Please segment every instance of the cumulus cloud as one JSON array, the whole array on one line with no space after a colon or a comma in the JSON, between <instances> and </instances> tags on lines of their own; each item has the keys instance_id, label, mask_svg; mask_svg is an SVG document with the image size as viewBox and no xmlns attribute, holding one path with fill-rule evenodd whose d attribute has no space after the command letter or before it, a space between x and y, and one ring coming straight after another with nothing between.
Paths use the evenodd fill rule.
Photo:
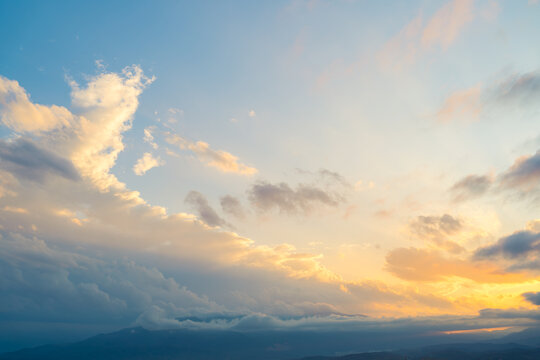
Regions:
<instances>
[{"instance_id":1,"label":"cumulus cloud","mask_svg":"<svg viewBox=\"0 0 540 360\"><path fill-rule=\"evenodd\" d=\"M9 171L18 176L28 179L41 180L47 175L53 174L59 176L72 180L79 180L79 174L71 162L67 159L63 158L51 151L40 147L31 140L24 138L20 138L10 141L0 140L0 159L4 162L5 166Z\"/></svg>"},{"instance_id":2,"label":"cumulus cloud","mask_svg":"<svg viewBox=\"0 0 540 360\"><path fill-rule=\"evenodd\" d=\"M145 174L149 170L156 167L162 166L165 162L158 157L154 157L151 153L145 152L142 157L138 159L136 163L133 167L134 174L141 176Z\"/></svg>"},{"instance_id":3,"label":"cumulus cloud","mask_svg":"<svg viewBox=\"0 0 540 360\"><path fill-rule=\"evenodd\" d=\"M125 148L122 139L122 134L131 127L131 122L138 105L138 97L146 86L153 82L155 78L148 78L138 66L125 67L121 74L113 73L102 73L92 77L86 85L82 87L75 81L70 81L72 103L80 116L71 133L66 145L71 154L71 159L81 174L88 178L103 191L113 188L125 190L125 186L109 171L114 165L119 153Z\"/></svg>"},{"instance_id":4,"label":"cumulus cloud","mask_svg":"<svg viewBox=\"0 0 540 360\"><path fill-rule=\"evenodd\" d=\"M242 205L239 199L230 195L226 195L226 196L221 197L220 202L221 207L224 212L229 214L237 218L242 219L245 217L245 213Z\"/></svg>"},{"instance_id":5,"label":"cumulus cloud","mask_svg":"<svg viewBox=\"0 0 540 360\"><path fill-rule=\"evenodd\" d=\"M226 221L219 216L213 208L209 205L208 201L204 195L196 191L190 191L185 198L185 202L193 206L198 214L199 218L207 224L211 226L222 226L227 225Z\"/></svg>"},{"instance_id":6,"label":"cumulus cloud","mask_svg":"<svg viewBox=\"0 0 540 360\"><path fill-rule=\"evenodd\" d=\"M178 146L182 149L187 149L193 152L196 156L196 157L207 165L218 169L223 172L230 173L234 173L242 175L252 175L258 172L256 168L248 166L238 162L238 157L222 150L215 150L210 147L208 143L201 141L193 142L185 139L175 134L169 134L166 139L167 142Z\"/></svg>"},{"instance_id":7,"label":"cumulus cloud","mask_svg":"<svg viewBox=\"0 0 540 360\"><path fill-rule=\"evenodd\" d=\"M59 127L70 125L74 117L69 110L63 107L54 105L48 106L32 103L26 91L21 87L17 81L10 80L0 75L0 118L3 124L15 131L20 132L37 132L49 131Z\"/></svg>"}]
</instances>

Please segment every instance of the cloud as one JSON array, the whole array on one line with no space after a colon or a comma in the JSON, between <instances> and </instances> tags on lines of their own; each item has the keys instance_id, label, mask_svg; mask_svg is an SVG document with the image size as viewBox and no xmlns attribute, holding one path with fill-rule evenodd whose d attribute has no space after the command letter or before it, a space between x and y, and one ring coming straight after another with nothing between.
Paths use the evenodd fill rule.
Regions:
<instances>
[{"instance_id":1,"label":"cloud","mask_svg":"<svg viewBox=\"0 0 540 360\"><path fill-rule=\"evenodd\" d=\"M498 240L495 244L480 248L475 253L475 258L482 259L501 256L505 258L512 259L520 258L523 259L533 256L537 256L540 251L540 232L535 232L526 230L524 231L519 231Z\"/></svg>"},{"instance_id":2,"label":"cloud","mask_svg":"<svg viewBox=\"0 0 540 360\"><path fill-rule=\"evenodd\" d=\"M20 132L39 132L48 131L65 126L70 126L74 116L65 108L60 106L46 106L32 103L29 98L25 90L21 87L17 81L10 80L0 75L0 118L3 124L15 131Z\"/></svg>"},{"instance_id":3,"label":"cloud","mask_svg":"<svg viewBox=\"0 0 540 360\"><path fill-rule=\"evenodd\" d=\"M222 172L239 174L242 175L252 175L258 172L256 168L248 166L238 162L238 157L231 154L225 151L211 149L208 143L200 141L192 142L181 137L175 134L169 134L166 139L167 142L178 146L182 149L187 149L192 151L196 155L198 159L210 166L216 168Z\"/></svg>"},{"instance_id":4,"label":"cloud","mask_svg":"<svg viewBox=\"0 0 540 360\"><path fill-rule=\"evenodd\" d=\"M48 175L56 175L72 180L79 180L79 174L71 162L67 159L63 158L51 151L40 147L29 139L23 138L19 138L10 141L0 140L0 159L4 162L7 169L17 176L32 180L41 181Z\"/></svg>"},{"instance_id":5,"label":"cloud","mask_svg":"<svg viewBox=\"0 0 540 360\"><path fill-rule=\"evenodd\" d=\"M540 292L526 292L528 293L523 293L522 296L529 302L535 305L540 305Z\"/></svg>"},{"instance_id":6,"label":"cloud","mask_svg":"<svg viewBox=\"0 0 540 360\"><path fill-rule=\"evenodd\" d=\"M256 116L256 112L252 109L253 110L250 110L248 114L250 118L251 117L255 117Z\"/></svg>"},{"instance_id":7,"label":"cloud","mask_svg":"<svg viewBox=\"0 0 540 360\"><path fill-rule=\"evenodd\" d=\"M495 265L489 264L479 264L455 257L446 257L437 251L423 249L409 248L399 248L390 251L386 257L386 262L385 269L401 279L412 281L423 281L430 282L445 281L454 277L459 277L472 280L481 283L509 283L523 281L525 277L515 274L505 274L500 268Z\"/></svg>"},{"instance_id":8,"label":"cloud","mask_svg":"<svg viewBox=\"0 0 540 360\"><path fill-rule=\"evenodd\" d=\"M449 190L453 195L455 201L463 201L475 198L485 194L491 189L495 192L508 192L517 194L523 197L530 195L535 195L538 193L540 181L540 149L534 155L522 156L516 159L513 165L503 172L496 176L486 175L469 175L455 183Z\"/></svg>"},{"instance_id":9,"label":"cloud","mask_svg":"<svg viewBox=\"0 0 540 360\"><path fill-rule=\"evenodd\" d=\"M442 106L436 114L438 121L445 123L455 120L477 120L479 117L482 110L482 104L480 100L481 91L480 86L476 86L469 89L456 91L446 98Z\"/></svg>"},{"instance_id":10,"label":"cloud","mask_svg":"<svg viewBox=\"0 0 540 360\"><path fill-rule=\"evenodd\" d=\"M245 217L245 213L242 205L240 201L236 198L230 195L228 195L221 197L220 202L223 211L237 218L242 219Z\"/></svg>"},{"instance_id":11,"label":"cloud","mask_svg":"<svg viewBox=\"0 0 540 360\"><path fill-rule=\"evenodd\" d=\"M185 202L193 206L193 208L197 211L199 218L207 224L211 226L224 226L228 223L218 215L215 211L208 203L206 197L202 194L196 191L190 191L186 197Z\"/></svg>"},{"instance_id":12,"label":"cloud","mask_svg":"<svg viewBox=\"0 0 540 360\"><path fill-rule=\"evenodd\" d=\"M175 309L177 315L182 315L182 309L191 308L190 312L202 312L223 311L222 307L178 284L174 279L165 276L155 268L146 267L131 260L118 258L96 257L100 253L87 248L79 251L65 248L51 247L49 243L36 237L29 238L24 235L2 232L0 244L0 279L3 295L0 309L0 319L12 319L23 318L41 321L57 321L80 322L98 321L125 324L153 306L161 306Z\"/></svg>"},{"instance_id":13,"label":"cloud","mask_svg":"<svg viewBox=\"0 0 540 360\"><path fill-rule=\"evenodd\" d=\"M113 73L101 73L89 79L86 86L82 87L74 81L70 80L72 104L78 112L80 117L71 132L67 134L68 143L62 144L71 154L71 159L81 174L90 179L95 185L104 191L111 188L124 189L125 185L119 182L117 178L109 171L114 165L118 155L125 148L122 139L122 133L130 128L133 116L138 106L138 97L146 87L153 82L155 78L148 78L138 66L131 66L123 69L121 74Z\"/></svg>"},{"instance_id":14,"label":"cloud","mask_svg":"<svg viewBox=\"0 0 540 360\"><path fill-rule=\"evenodd\" d=\"M494 103L509 105L509 104L520 105L527 105L537 103L537 100L540 95L540 72L536 71L520 74L514 73L501 80L496 84L485 90L487 100Z\"/></svg>"},{"instance_id":15,"label":"cloud","mask_svg":"<svg viewBox=\"0 0 540 360\"><path fill-rule=\"evenodd\" d=\"M155 167L158 167L163 165L165 162L158 157L154 157L151 153L145 152L142 157L138 159L136 163L133 167L133 170L136 175L141 176L145 174L149 170Z\"/></svg>"},{"instance_id":16,"label":"cloud","mask_svg":"<svg viewBox=\"0 0 540 360\"><path fill-rule=\"evenodd\" d=\"M382 47L378 55L379 60L383 67L398 70L404 67L414 64L418 56L430 49L436 46L443 50L447 50L450 45L454 43L467 24L474 19L473 6L473 0L451 0L441 7L424 25L423 16L421 12Z\"/></svg>"},{"instance_id":17,"label":"cloud","mask_svg":"<svg viewBox=\"0 0 540 360\"><path fill-rule=\"evenodd\" d=\"M452 0L441 7L433 16L422 31L421 42L423 47L428 48L437 45L445 50L453 43L467 23L471 22L474 18L473 9L474 0Z\"/></svg>"},{"instance_id":18,"label":"cloud","mask_svg":"<svg viewBox=\"0 0 540 360\"><path fill-rule=\"evenodd\" d=\"M211 313L248 315L258 313L275 318L335 313L344 314L366 313L389 316L459 311L439 296L423 294L399 284L390 286L376 281L346 281L323 264L320 254L300 251L290 244L264 245L230 231L210 225L220 221L204 197L197 193L187 200L198 209L200 219L189 213L168 213L165 208L147 203L137 191L131 190L110 172L123 148L123 132L129 129L138 104L138 97L149 82L137 67L129 67L119 74L102 73L90 78L83 86L73 84L72 99L76 112L70 124L51 131L34 130L31 134L36 158L48 157L49 153L61 154L72 163L81 180L75 182L64 176L49 176L51 180L38 184L22 180L10 161L0 160L0 183L4 194L0 216L0 282L2 288L0 324L32 322L43 324L45 331L51 331L50 321L70 322L82 325L97 323L127 326L138 320L142 323L167 323L166 319ZM317 205L336 206L344 201L343 193L350 188L340 184L335 174L325 171L317 185L302 184L295 187L258 183L269 186L271 196L256 199L273 209L284 211L303 211ZM67 170L48 163L58 173ZM275 187L279 190L277 195L271 192Z\"/></svg>"},{"instance_id":19,"label":"cloud","mask_svg":"<svg viewBox=\"0 0 540 360\"><path fill-rule=\"evenodd\" d=\"M525 193L538 189L540 182L540 150L533 155L529 156L525 156L518 158L512 166L499 177L499 185L505 188L517 189Z\"/></svg>"},{"instance_id":20,"label":"cloud","mask_svg":"<svg viewBox=\"0 0 540 360\"><path fill-rule=\"evenodd\" d=\"M446 98L436 114L437 120L441 122L446 123L457 120L478 120L483 114L493 112L500 112L501 110L518 109L521 111L529 107L536 107L540 93L540 72L535 71L526 73L515 73L507 75L492 82L483 87L479 85L463 90L457 90L452 93Z\"/></svg>"},{"instance_id":21,"label":"cloud","mask_svg":"<svg viewBox=\"0 0 540 360\"><path fill-rule=\"evenodd\" d=\"M487 192L491 186L494 180L491 176L483 175L469 175L460 180L453 185L450 189L450 191L453 195L455 201L463 201L475 198L480 196Z\"/></svg>"},{"instance_id":22,"label":"cloud","mask_svg":"<svg viewBox=\"0 0 540 360\"><path fill-rule=\"evenodd\" d=\"M445 214L441 216L419 216L409 224L409 228L412 235L421 239L426 240L438 247L453 252L460 252L464 250L464 248L456 242L449 239L450 236L457 235L464 227L463 221L448 214Z\"/></svg>"},{"instance_id":23,"label":"cloud","mask_svg":"<svg viewBox=\"0 0 540 360\"><path fill-rule=\"evenodd\" d=\"M273 184L262 181L254 184L248 192L248 196L251 203L255 208L263 212L275 209L287 213L308 213L316 204L335 207L346 200L340 194L310 185L302 184L298 185L296 189L292 189L287 183L283 183Z\"/></svg>"},{"instance_id":24,"label":"cloud","mask_svg":"<svg viewBox=\"0 0 540 360\"><path fill-rule=\"evenodd\" d=\"M145 142L151 145L154 150L158 149L158 147L157 143L154 142L154 137L152 133L152 132L154 129L154 127L152 126L144 129L144 138L143 138Z\"/></svg>"}]
</instances>

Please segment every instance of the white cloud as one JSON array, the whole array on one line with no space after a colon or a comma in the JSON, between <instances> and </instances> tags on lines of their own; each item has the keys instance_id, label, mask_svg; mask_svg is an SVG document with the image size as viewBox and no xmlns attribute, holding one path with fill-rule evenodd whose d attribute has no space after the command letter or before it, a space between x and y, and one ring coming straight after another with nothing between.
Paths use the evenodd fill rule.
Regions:
<instances>
[{"instance_id":1,"label":"white cloud","mask_svg":"<svg viewBox=\"0 0 540 360\"><path fill-rule=\"evenodd\" d=\"M164 161L158 157L154 157L152 154L147 152L143 154L143 156L137 160L136 164L132 167L135 174L141 176L145 174L149 170L155 167L159 166L164 165Z\"/></svg>"},{"instance_id":2,"label":"white cloud","mask_svg":"<svg viewBox=\"0 0 540 360\"><path fill-rule=\"evenodd\" d=\"M74 117L69 110L63 107L54 105L50 106L46 106L32 103L29 98L25 90L21 87L17 81L7 79L7 78L0 76L0 118L3 124L15 131L20 132L36 132L49 131L64 126L70 126Z\"/></svg>"},{"instance_id":3,"label":"white cloud","mask_svg":"<svg viewBox=\"0 0 540 360\"><path fill-rule=\"evenodd\" d=\"M148 127L143 130L144 134L144 141L151 145L151 146L154 150L158 149L158 147L157 143L155 143L153 134L152 133L154 129L154 127Z\"/></svg>"}]
</instances>

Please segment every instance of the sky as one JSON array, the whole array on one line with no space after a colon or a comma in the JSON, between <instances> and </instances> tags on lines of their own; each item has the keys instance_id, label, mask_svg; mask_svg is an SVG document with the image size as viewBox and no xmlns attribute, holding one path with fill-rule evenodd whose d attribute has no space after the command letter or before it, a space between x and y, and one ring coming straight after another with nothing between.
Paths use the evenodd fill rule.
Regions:
<instances>
[{"instance_id":1,"label":"sky","mask_svg":"<svg viewBox=\"0 0 540 360\"><path fill-rule=\"evenodd\" d=\"M540 48L535 45L540 35L540 4L533 0L363 1L359 0L217 1L118 1L110 2L56 1L0 1L0 322L1 346L8 349L135 326L151 329L184 328L340 328L384 327L403 318L438 332L493 328L518 329L536 324L540 314ZM211 320L200 322L185 319L192 315Z\"/></svg>"}]
</instances>

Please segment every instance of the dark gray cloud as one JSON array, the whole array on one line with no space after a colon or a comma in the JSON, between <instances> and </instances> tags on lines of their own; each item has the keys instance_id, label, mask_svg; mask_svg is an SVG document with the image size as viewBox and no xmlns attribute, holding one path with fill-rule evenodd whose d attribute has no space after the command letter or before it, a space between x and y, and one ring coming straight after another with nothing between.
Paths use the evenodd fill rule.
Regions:
<instances>
[{"instance_id":1,"label":"dark gray cloud","mask_svg":"<svg viewBox=\"0 0 540 360\"><path fill-rule=\"evenodd\" d=\"M493 181L491 177L484 175L469 175L460 180L453 185L450 189L450 191L453 195L455 201L462 201L478 197L486 193L492 184Z\"/></svg>"},{"instance_id":2,"label":"dark gray cloud","mask_svg":"<svg viewBox=\"0 0 540 360\"><path fill-rule=\"evenodd\" d=\"M521 259L526 258L529 256L536 256L540 251L540 233L526 230L524 231L520 231L508 236L502 238L492 245L480 248L475 252L474 257L477 259L483 259L495 257L501 257L509 259Z\"/></svg>"},{"instance_id":3,"label":"dark gray cloud","mask_svg":"<svg viewBox=\"0 0 540 360\"><path fill-rule=\"evenodd\" d=\"M237 198L230 195L226 195L226 196L221 197L220 202L222 209L225 213L229 214L237 218L241 219L245 218L245 213L243 207L241 203Z\"/></svg>"},{"instance_id":4,"label":"dark gray cloud","mask_svg":"<svg viewBox=\"0 0 540 360\"><path fill-rule=\"evenodd\" d=\"M40 147L29 139L20 138L13 141L0 140L0 157L2 166L11 172L18 176L33 180L42 180L46 175L53 174L72 180L79 180L79 174L70 161L46 149Z\"/></svg>"},{"instance_id":5,"label":"dark gray cloud","mask_svg":"<svg viewBox=\"0 0 540 360\"><path fill-rule=\"evenodd\" d=\"M514 164L505 172L500 177L500 185L505 188L511 188L520 190L526 192L537 189L540 184L540 149L533 156L518 158Z\"/></svg>"},{"instance_id":6,"label":"dark gray cloud","mask_svg":"<svg viewBox=\"0 0 540 360\"><path fill-rule=\"evenodd\" d=\"M310 185L302 184L298 185L296 189L291 188L287 183L272 184L267 182L262 181L253 185L248 192L248 196L251 203L255 208L261 211L267 211L277 209L281 212L292 213L308 212L314 205L322 205L334 207L345 201L343 196L337 192Z\"/></svg>"},{"instance_id":7,"label":"dark gray cloud","mask_svg":"<svg viewBox=\"0 0 540 360\"><path fill-rule=\"evenodd\" d=\"M526 300L535 305L540 305L540 292L529 292L522 294L522 295Z\"/></svg>"},{"instance_id":8,"label":"dark gray cloud","mask_svg":"<svg viewBox=\"0 0 540 360\"><path fill-rule=\"evenodd\" d=\"M190 191L186 197L185 200L186 203L191 205L197 213L199 218L207 224L211 226L224 226L228 225L226 221L219 216L216 212L209 204L205 196L197 191Z\"/></svg>"},{"instance_id":9,"label":"dark gray cloud","mask_svg":"<svg viewBox=\"0 0 540 360\"><path fill-rule=\"evenodd\" d=\"M204 297L197 295L179 284L173 279L165 276L154 267L147 267L129 259L117 257L106 258L101 252L86 248L73 249L55 246L42 239L1 231L0 236L0 290L2 294L0 298L0 322L21 320L67 322L100 322L115 323L125 325L135 320L139 314L153 305L177 309L207 309L207 311L216 311L222 309Z\"/></svg>"}]
</instances>

